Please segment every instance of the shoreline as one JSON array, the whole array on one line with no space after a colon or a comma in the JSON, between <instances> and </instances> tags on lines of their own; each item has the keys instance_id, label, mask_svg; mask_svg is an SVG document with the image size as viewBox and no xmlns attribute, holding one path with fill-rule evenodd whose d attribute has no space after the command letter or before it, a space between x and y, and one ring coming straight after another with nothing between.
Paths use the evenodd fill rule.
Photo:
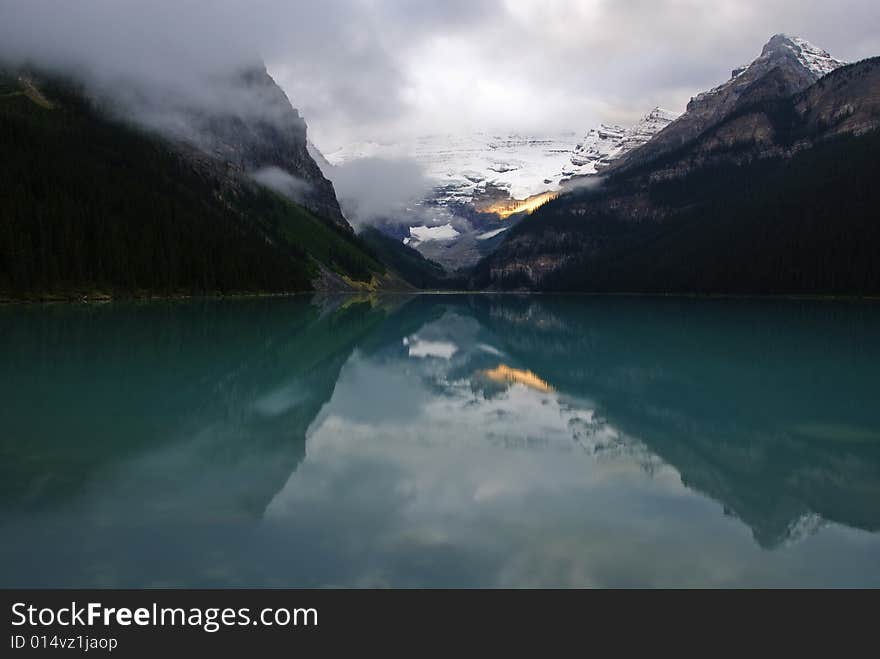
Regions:
<instances>
[{"instance_id":1,"label":"shoreline","mask_svg":"<svg viewBox=\"0 0 880 659\"><path fill-rule=\"evenodd\" d=\"M880 294L867 295L855 294L778 294L680 293L540 291L449 290L377 291L371 293L381 297L446 296L482 295L491 296L528 296L596 298L697 299L788 300L841 301L875 303L880 302ZM116 296L107 294L75 295L49 294L45 296L28 298L15 298L0 296L0 308L21 305L38 305L75 304L92 305L128 301L149 302L195 300L211 300L275 298L309 296L364 296L362 291L341 290L337 291L318 290L280 293L257 292L220 294L137 294Z\"/></svg>"}]
</instances>

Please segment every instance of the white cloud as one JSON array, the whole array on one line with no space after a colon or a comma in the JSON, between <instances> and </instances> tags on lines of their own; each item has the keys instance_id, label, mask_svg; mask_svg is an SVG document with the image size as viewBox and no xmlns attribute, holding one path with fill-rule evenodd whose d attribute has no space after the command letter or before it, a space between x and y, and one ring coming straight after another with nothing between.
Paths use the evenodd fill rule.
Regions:
<instances>
[{"instance_id":1,"label":"white cloud","mask_svg":"<svg viewBox=\"0 0 880 659\"><path fill-rule=\"evenodd\" d=\"M295 201L301 201L303 197L310 187L309 183L301 179L294 177L287 172L277 167L266 167L255 172L251 175L254 180L278 193Z\"/></svg>"}]
</instances>

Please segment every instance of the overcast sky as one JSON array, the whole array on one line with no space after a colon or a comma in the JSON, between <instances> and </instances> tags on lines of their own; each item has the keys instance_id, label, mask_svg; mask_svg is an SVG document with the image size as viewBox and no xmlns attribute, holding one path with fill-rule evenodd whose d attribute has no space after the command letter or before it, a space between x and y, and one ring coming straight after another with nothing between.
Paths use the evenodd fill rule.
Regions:
<instances>
[{"instance_id":1,"label":"overcast sky","mask_svg":"<svg viewBox=\"0 0 880 659\"><path fill-rule=\"evenodd\" d=\"M601 121L631 123L656 104L680 111L692 95L726 80L732 68L756 57L769 37L776 32L796 33L848 61L880 54L880 4L875 0L517 0L202 0L0 0L0 54L31 57L40 61L86 68L107 78L127 74L158 79L171 74L181 79L261 57L308 121L313 139L327 152L346 142L468 130L543 132L571 129L581 132Z\"/></svg>"}]
</instances>

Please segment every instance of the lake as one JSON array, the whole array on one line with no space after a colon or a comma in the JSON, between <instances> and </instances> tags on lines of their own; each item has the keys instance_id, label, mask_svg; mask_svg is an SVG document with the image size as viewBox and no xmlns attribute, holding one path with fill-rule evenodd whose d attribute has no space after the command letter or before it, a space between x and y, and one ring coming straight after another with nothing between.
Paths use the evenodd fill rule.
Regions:
<instances>
[{"instance_id":1,"label":"lake","mask_svg":"<svg viewBox=\"0 0 880 659\"><path fill-rule=\"evenodd\" d=\"M421 295L407 298L305 297L0 307L0 452L0 587L389 587L880 586L880 304L837 301L460 295Z\"/></svg>"}]
</instances>

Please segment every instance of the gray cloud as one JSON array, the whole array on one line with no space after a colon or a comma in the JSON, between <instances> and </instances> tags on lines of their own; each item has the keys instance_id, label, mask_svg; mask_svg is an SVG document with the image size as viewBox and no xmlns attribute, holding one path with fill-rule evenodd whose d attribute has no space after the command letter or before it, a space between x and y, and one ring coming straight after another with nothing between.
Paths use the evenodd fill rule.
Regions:
<instances>
[{"instance_id":1,"label":"gray cloud","mask_svg":"<svg viewBox=\"0 0 880 659\"><path fill-rule=\"evenodd\" d=\"M335 167L324 173L333 181L339 199L347 218L355 224L369 223L379 220L390 223L411 221L423 211L413 205L432 188L433 184L424 174L422 169L414 160L404 159L363 158Z\"/></svg>"},{"instance_id":2,"label":"gray cloud","mask_svg":"<svg viewBox=\"0 0 880 659\"><path fill-rule=\"evenodd\" d=\"M694 0L425 0L325 0L318 2L275 0L0 0L0 57L28 58L40 65L79 71L104 89L116 90L132 79L148 90L161 89L170 97L193 96L207 103L225 103L203 82L262 59L308 120L314 139L325 151L355 139L391 139L405 135L474 128L488 130L586 129L601 121L629 122L657 104L680 110L692 94L724 81L733 66L752 60L771 34L782 31L801 35L846 60L880 54L880 11L875 0L721 0L711 3Z\"/></svg>"}]
</instances>

